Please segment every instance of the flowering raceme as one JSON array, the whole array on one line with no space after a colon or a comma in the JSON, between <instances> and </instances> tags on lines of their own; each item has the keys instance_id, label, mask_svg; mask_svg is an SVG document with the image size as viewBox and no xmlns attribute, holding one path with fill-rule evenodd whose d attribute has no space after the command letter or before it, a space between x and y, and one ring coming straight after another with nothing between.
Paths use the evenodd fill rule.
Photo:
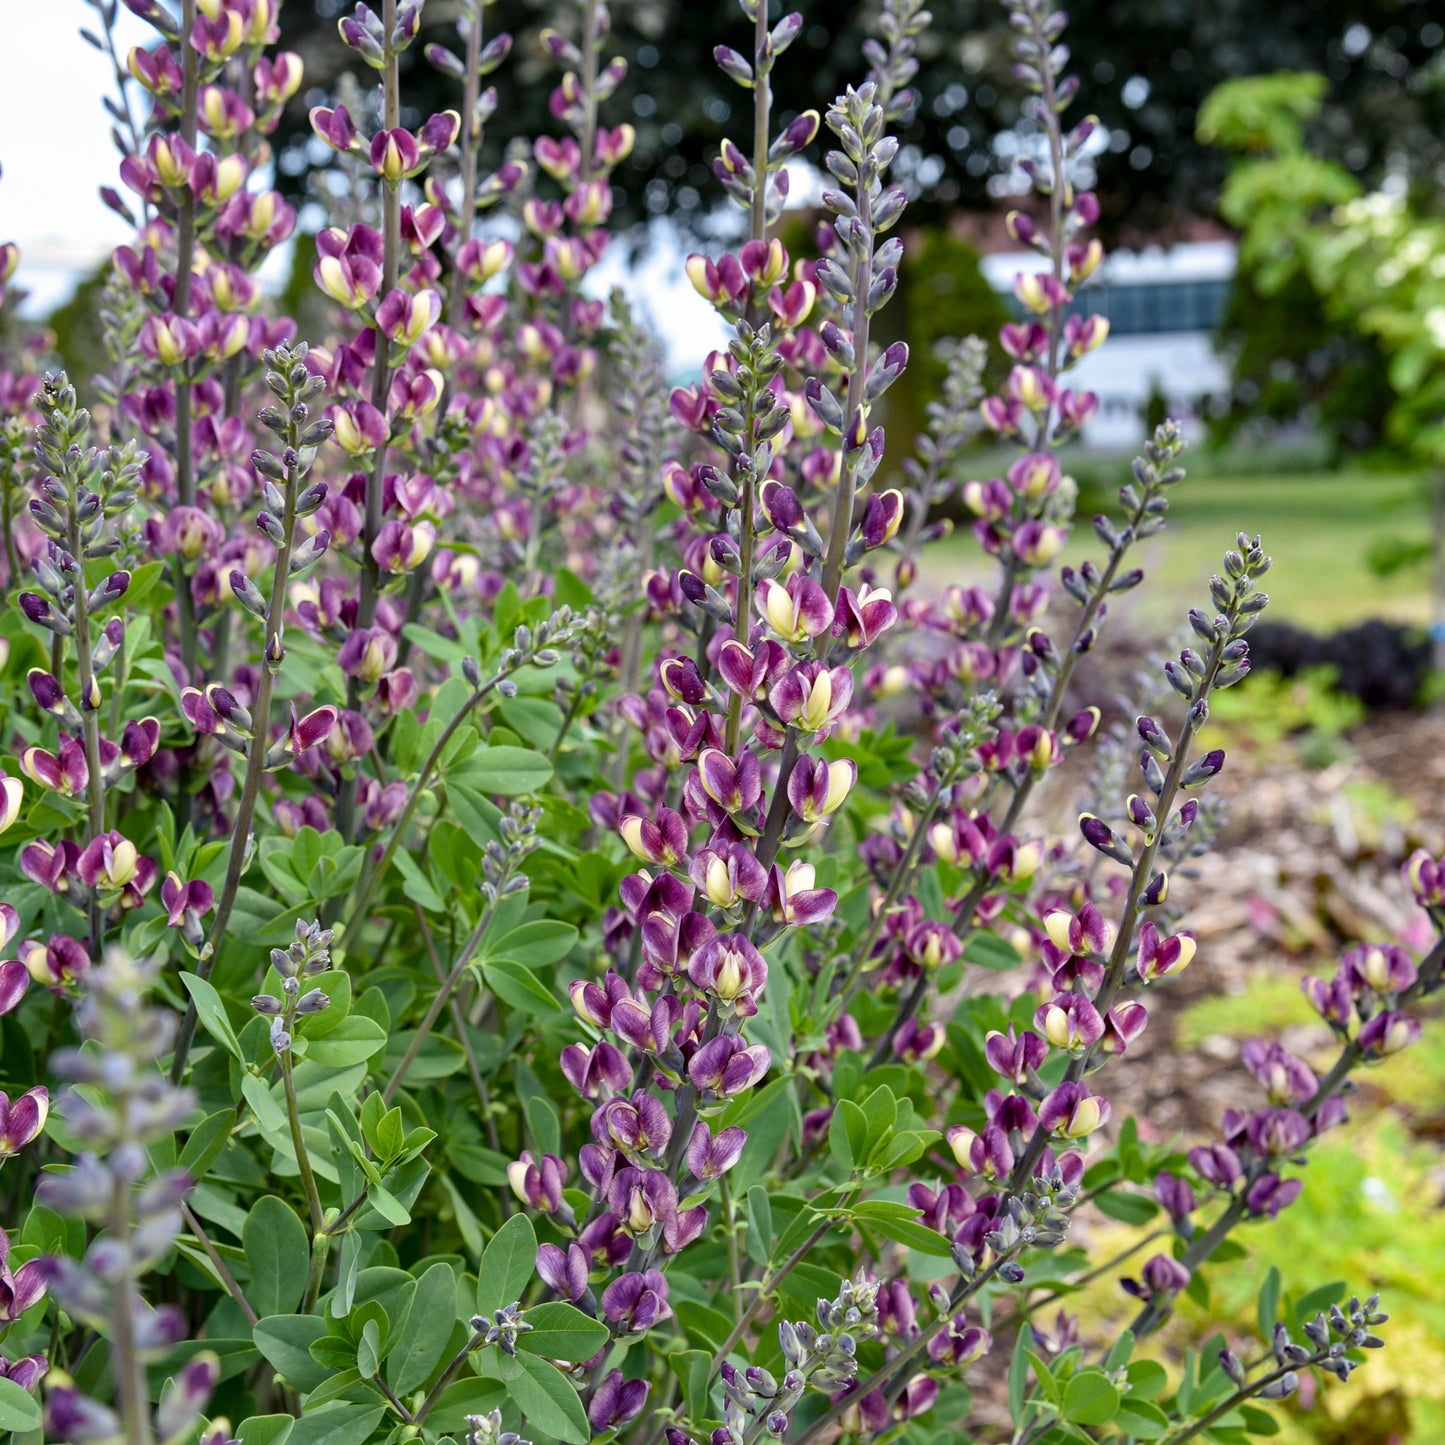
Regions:
<instances>
[{"instance_id":1,"label":"flowering raceme","mask_svg":"<svg viewBox=\"0 0 1445 1445\"><path fill-rule=\"evenodd\" d=\"M113 0L90 0L113 69L120 186L105 197L131 228L101 299L105 374L69 379L36 337L0 356L0 477L11 622L0 641L9 755L0 776L1 1161L11 1182L0 1241L0 1418L19 1435L146 1445L276 1439L737 1445L973 1433L970 1387L1006 1397L1019 1439L1108 1422L1136 1438L1189 1438L1377 1347L1378 1301L1340 1298L1203 1367L1195 1391L1164 1395L1137 1359L1232 1230L1278 1215L1303 1192L1314 1141L1344 1120L1349 1076L1413 1045L1445 952L1362 943L1303 991L1338 1048L1331 1066L1254 1039L1239 1060L1252 1099L1182 1151L1142 1143L1113 1083L1177 974L1209 978L1210 951L1187 926L1188 858L1209 843L1224 753L1197 745L1215 691L1244 680L1269 556L1241 534L1131 728L1107 719L1078 672L1183 477L1179 428L1157 427L1081 560L1058 568L1078 493L1062 457L1099 406L1073 373L1108 335L1086 289L1103 261L1097 197L1081 187L1096 122L1073 119L1064 18L1039 0L1006 0L1028 146L1007 227L1027 253L991 392L980 338L952 342L910 451L889 401L913 361L882 315L908 274L906 133L927 14L916 0L886 0L856 81L834 99L774 95L777 60L804 36L804 18L750 0L713 59L748 102L712 169L729 210L683 270L727 334L696 375L675 387L625 296L595 286L635 136L608 108L625 76L603 0L574 4L540 35L552 134L513 136L488 77L513 59L483 0L462 0L447 42L414 0L344 6L334 43L358 68L322 95L285 50L274 0L127 1L152 35L122 54ZM1126 1338L1084 1340L1080 1321L1032 1319L1038 1295L1116 1269L1058 1249L1093 1204L1164 1209L1173 1238L1118 1283L1138 1304ZM1105 758L1070 836L1050 836L1030 799L1081 751ZM278 125L304 98L318 168L300 213L272 186ZM949 529L941 503L968 519L986 569L936 586L920 562ZM264 268L304 222L315 248L289 292L308 338L278 308ZM1445 918L1445 862L1416 854L1403 880L1438 934ZM813 236L783 222L803 156L823 173ZM425 112L407 89L419 54L449 95ZM0 307L14 308L18 254L2 246ZM967 444L984 433L1003 458L974 477ZM995 1338L1033 1350L1032 1384Z\"/></svg>"}]
</instances>

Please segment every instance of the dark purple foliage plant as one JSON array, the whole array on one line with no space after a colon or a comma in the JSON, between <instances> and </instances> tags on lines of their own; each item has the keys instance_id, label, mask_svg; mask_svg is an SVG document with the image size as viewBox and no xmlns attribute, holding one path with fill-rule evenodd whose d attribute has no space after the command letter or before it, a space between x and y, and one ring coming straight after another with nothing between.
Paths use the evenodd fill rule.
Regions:
<instances>
[{"instance_id":1,"label":"dark purple foliage plant","mask_svg":"<svg viewBox=\"0 0 1445 1445\"><path fill-rule=\"evenodd\" d=\"M1169 700L1136 720L1072 835L1046 836L1030 796L1100 730L1074 678L1183 478L1179 429L1156 430L1079 565L1057 568L1077 490L1058 459L1097 407L1070 375L1108 330L1074 303L1102 259L1095 198L1071 179L1094 123L1073 118L1064 18L1041 0L1006 0L1034 130L1011 234L1040 264L1018 278L1003 390L984 395L982 341L954 342L922 436L885 439L886 395L910 361L878 323L897 286L909 194L889 180L927 14L915 0L885 0L854 86L818 109L772 91L773 66L802 23L747 0L713 58L752 99L752 129L716 158L720 206L735 202L733 243L686 266L730 336L691 384L668 391L658 350L624 299L595 285L629 130L607 111L620 77L603 0L568 8L545 40L558 69L549 135L512 138L499 171L479 166L483 127L506 127L485 78L510 57L481 0L459 4L456 43L424 57L455 84L455 111L409 111L398 64L419 30L420 0L354 5L338 29L375 78L310 110L317 147L329 148L306 336L257 279L304 222L270 187L270 133L306 86L297 56L275 51L276 0L125 0L154 35L127 56L115 49L116 0L93 0L95 45L115 59L119 187L106 198L134 229L104 292L105 374L68 380L6 316L0 459L5 531L0 1010L0 1431L72 1445L688 1442L1242 1440L1273 1431L1267 1409L1311 1376L1346 1377L1380 1341L1378 1301L1265 1283L1262 1342L1207 1340L1182 1369L1154 1358L1175 1301L1239 1255L1231 1239L1298 1197L1314 1139L1343 1120L1354 1073L1416 1040L1416 1004L1439 987L1445 948L1359 947L1307 993L1339 1044L1323 1076L1267 1039L1243 1050L1258 1100L1205 1140L1149 1144L1110 1097L1159 989L1197 960L1179 864L1209 845L1222 754L1195 745L1215 692L1243 679L1269 558L1257 538L1235 539L1163 677ZM1081 1281L1121 1273L1138 1314L1108 1339L1037 1310ZM1097 1259L1072 1226L1096 1209L1163 1221L1151 1258ZM928 561L949 496L974 517L972 581L945 586ZM813 247L791 256L777 235L804 154L825 172ZM1405 885L1445 925L1445 862L1418 856ZM984 430L1011 454L999 477L970 478L966 445Z\"/></svg>"}]
</instances>

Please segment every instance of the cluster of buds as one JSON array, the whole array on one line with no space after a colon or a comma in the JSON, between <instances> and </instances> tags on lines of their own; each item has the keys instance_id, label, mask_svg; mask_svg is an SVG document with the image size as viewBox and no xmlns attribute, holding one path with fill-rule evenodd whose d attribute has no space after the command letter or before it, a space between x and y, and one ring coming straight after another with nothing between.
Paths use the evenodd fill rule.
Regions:
<instances>
[{"instance_id":1,"label":"cluster of buds","mask_svg":"<svg viewBox=\"0 0 1445 1445\"><path fill-rule=\"evenodd\" d=\"M525 1440L519 1433L502 1429L501 1410L495 1409L487 1414L466 1416L467 1433L464 1438L465 1445L531 1445L530 1441Z\"/></svg>"},{"instance_id":2,"label":"cluster of buds","mask_svg":"<svg viewBox=\"0 0 1445 1445\"><path fill-rule=\"evenodd\" d=\"M196 1103L191 1091L173 1087L155 1065L170 1052L177 1027L174 1013L147 1005L155 968L114 950L87 974L75 1019L87 1048L60 1051L51 1064L72 1085L59 1104L69 1133L82 1147L70 1171L44 1175L37 1197L55 1212L106 1226L82 1259L46 1255L40 1265L50 1293L71 1318L105 1330L114 1343L115 1404L109 1407L83 1395L67 1381L50 1390L47 1400L48 1428L59 1438L76 1438L83 1421L86 1440L136 1439L141 1428L173 1441L193 1431L219 1378L219 1361L210 1353L196 1354L172 1381L152 1414L144 1367L147 1361L164 1356L187 1332L185 1317L175 1305L150 1306L138 1295L137 1280L170 1252L182 1228L181 1206L193 1186L185 1170L154 1170L148 1148L169 1137L191 1117ZM222 1440L230 1434L224 1427L206 1440Z\"/></svg>"},{"instance_id":3,"label":"cluster of buds","mask_svg":"<svg viewBox=\"0 0 1445 1445\"><path fill-rule=\"evenodd\" d=\"M1362 1303L1357 1296L1351 1296L1344 1306L1335 1303L1300 1326L1308 1343L1295 1342L1283 1321L1276 1321L1265 1360L1248 1366L1229 1349L1220 1350L1219 1366L1244 1398L1250 1396L1267 1400L1283 1399L1297 1392L1300 1384L1300 1370L1319 1368L1344 1383L1361 1362L1350 1358L1349 1351L1381 1349L1385 1341L1374 1331L1390 1317L1379 1310L1380 1296L1376 1293ZM1273 1368L1251 1382L1249 1378L1252 1369L1267 1367L1272 1360Z\"/></svg>"},{"instance_id":4,"label":"cluster of buds","mask_svg":"<svg viewBox=\"0 0 1445 1445\"><path fill-rule=\"evenodd\" d=\"M318 986L302 992L303 980L309 980L332 969L330 948L334 933L314 921L309 924L298 919L295 939L286 949L272 948L270 956L271 966L279 977L281 986L280 997L269 993L258 994L251 999L252 1009L270 1020L270 1040L277 1055L291 1050L297 1020L320 1012L329 1006L329 996Z\"/></svg>"},{"instance_id":5,"label":"cluster of buds","mask_svg":"<svg viewBox=\"0 0 1445 1445\"><path fill-rule=\"evenodd\" d=\"M844 1280L838 1298L817 1300L818 1329L805 1321L781 1321L778 1332L785 1372L781 1380L764 1368L753 1366L741 1370L726 1362L722 1366L724 1389L724 1427L713 1432L711 1445L744 1445L765 1433L771 1439L785 1439L793 1411L809 1387L834 1393L847 1388L857 1377L857 1347L879 1333L878 1284L861 1272L854 1280Z\"/></svg>"}]
</instances>

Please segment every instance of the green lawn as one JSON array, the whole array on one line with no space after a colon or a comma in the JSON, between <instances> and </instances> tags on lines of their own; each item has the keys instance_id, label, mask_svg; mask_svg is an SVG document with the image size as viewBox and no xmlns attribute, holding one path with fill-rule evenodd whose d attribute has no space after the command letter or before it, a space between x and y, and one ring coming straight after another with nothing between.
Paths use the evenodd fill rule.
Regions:
<instances>
[{"instance_id":1,"label":"green lawn","mask_svg":"<svg viewBox=\"0 0 1445 1445\"><path fill-rule=\"evenodd\" d=\"M1424 567L1414 567L1386 578L1376 577L1367 560L1372 544L1381 539L1423 539L1428 525L1423 493L1414 475L1360 470L1304 474L1192 476L1173 490L1166 533L1145 543L1137 555L1148 576L1144 587L1116 604L1116 611L1158 632L1174 631L1191 605L1205 605L1208 579L1240 529L1259 534L1275 562L1266 584L1272 600L1270 615L1324 631L1372 616L1419 623L1428 619L1428 579ZM971 537L962 527L952 540L935 549L924 567L925 581L938 587L953 581L977 581L984 575ZM1062 560L1076 564L1103 551L1086 519L1082 520Z\"/></svg>"}]
</instances>

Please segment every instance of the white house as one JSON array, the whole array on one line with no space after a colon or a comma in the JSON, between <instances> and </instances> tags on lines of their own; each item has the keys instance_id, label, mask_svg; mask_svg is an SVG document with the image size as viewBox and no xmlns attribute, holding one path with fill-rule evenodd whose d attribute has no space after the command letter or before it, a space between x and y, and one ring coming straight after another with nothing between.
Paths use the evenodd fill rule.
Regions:
<instances>
[{"instance_id":1,"label":"white house","mask_svg":"<svg viewBox=\"0 0 1445 1445\"><path fill-rule=\"evenodd\" d=\"M1086 314L1103 314L1111 322L1107 342L1069 374L1069 385L1097 393L1101 408L1083 436L1086 445L1107 450L1132 448L1142 438L1146 403L1156 391L1166 399L1169 414L1197 433L1203 407L1229 390L1229 370L1214 348L1214 336L1224 312L1238 259L1234 242L1219 240L1112 253L1078 296L1075 306ZM982 256L980 266L987 283L1011 301L1016 274L1046 269L1046 259L1031 251L998 253Z\"/></svg>"}]
</instances>

